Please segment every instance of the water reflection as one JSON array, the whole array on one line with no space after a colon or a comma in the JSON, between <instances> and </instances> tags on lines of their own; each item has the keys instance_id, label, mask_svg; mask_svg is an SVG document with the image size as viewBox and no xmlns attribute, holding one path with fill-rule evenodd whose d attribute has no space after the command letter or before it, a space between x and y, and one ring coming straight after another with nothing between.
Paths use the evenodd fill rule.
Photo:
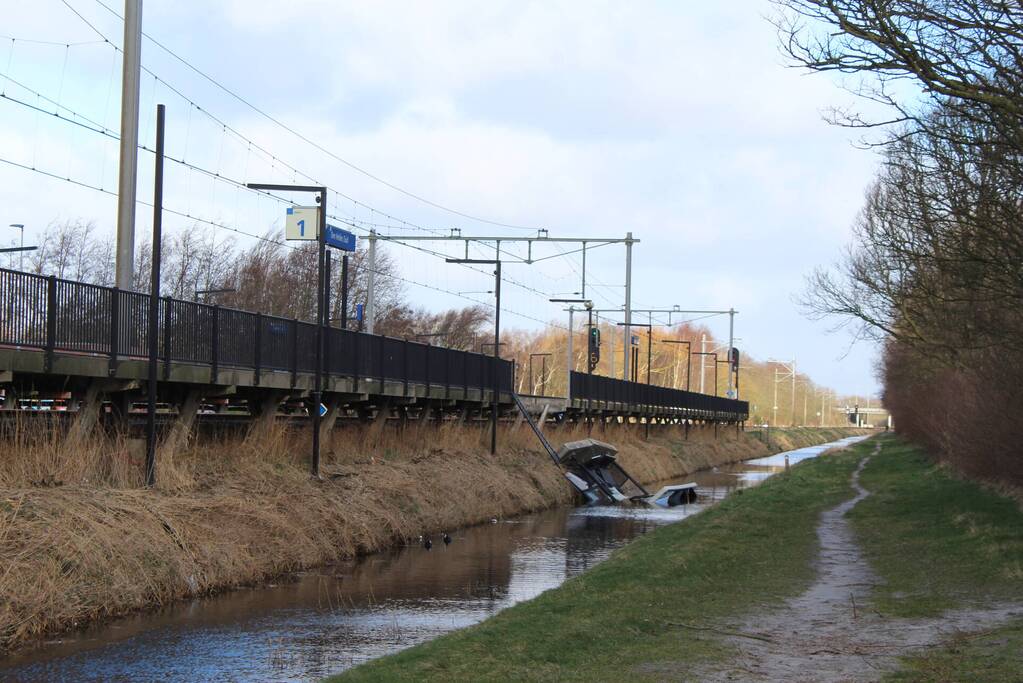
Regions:
<instances>
[{"instance_id":1,"label":"water reflection","mask_svg":"<svg viewBox=\"0 0 1023 683\"><path fill-rule=\"evenodd\" d=\"M45 644L0 663L0 679L19 681L121 681L138 680L309 681L478 622L513 604L531 598L604 560L612 550L649 530L693 514L738 488L754 485L784 466L784 456L774 456L698 473L686 479L700 484L701 502L669 510L643 507L564 508L454 532L452 545L444 545L437 537L431 550L415 545L296 575L287 582L177 605L157 613L126 618ZM790 464L818 455L826 446L789 452Z\"/></svg>"}]
</instances>

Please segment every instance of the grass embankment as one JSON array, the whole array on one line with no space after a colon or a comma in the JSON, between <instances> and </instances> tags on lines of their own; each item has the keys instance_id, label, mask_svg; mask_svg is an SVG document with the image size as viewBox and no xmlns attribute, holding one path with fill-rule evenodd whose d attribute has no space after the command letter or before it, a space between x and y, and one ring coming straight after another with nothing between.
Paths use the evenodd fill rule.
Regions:
<instances>
[{"instance_id":1,"label":"grass embankment","mask_svg":"<svg viewBox=\"0 0 1023 683\"><path fill-rule=\"evenodd\" d=\"M1001 496L977 484L950 475L946 468L937 466L917 448L886 437L881 457L870 460L860 480L873 494L852 510L851 519L864 552L885 583L875 590L874 606L882 615L896 617L926 617L939 615L946 610L1004 602L1023 603L1023 513L1015 500ZM906 661L905 670L891 676L895 681L949 681L956 680L1017 681L1023 679L1023 618L989 633L962 637Z\"/></svg>"},{"instance_id":2,"label":"grass embankment","mask_svg":"<svg viewBox=\"0 0 1023 683\"><path fill-rule=\"evenodd\" d=\"M849 452L817 459L733 497L685 522L659 529L629 544L600 565L529 602L517 605L478 625L357 668L338 677L338 681L557 680L662 679L680 677L696 660L725 657L728 652L704 626L798 594L813 579L812 559L816 551L816 526L819 513L851 496L849 479L865 447L859 446Z\"/></svg>"},{"instance_id":3,"label":"grass embankment","mask_svg":"<svg viewBox=\"0 0 1023 683\"><path fill-rule=\"evenodd\" d=\"M376 550L412 537L569 502L571 491L527 428L501 435L502 448L496 459L487 454L485 431L477 427L410 425L402 431L352 427L337 430L322 465L324 480L316 483L308 477L306 433L279 428L244 439L201 442L178 453L159 453L157 489L141 489L142 462L121 438L97 438L70 444L52 431L36 433L25 427L0 436L0 557L5 558L0 578L0 652L31 637L178 600L271 579L281 574ZM617 427L593 435L619 445L624 466L644 483L680 475L697 469L767 452L755 437L723 429L715 440L711 429L695 429L683 445L679 428L653 430L651 441L643 441L639 429ZM585 437L585 429L558 428L550 435L555 443Z\"/></svg>"},{"instance_id":4,"label":"grass embankment","mask_svg":"<svg viewBox=\"0 0 1023 683\"><path fill-rule=\"evenodd\" d=\"M730 623L745 620L801 592L812 581L818 514L850 496L849 479L856 464L876 443L872 440L847 451L809 461L694 518L643 536L586 574L476 626L349 671L333 680L641 680L686 679L686 672L703 661L727 661L734 653L720 642ZM882 437L883 449L865 468L860 482L874 493L850 512L857 538L883 584L875 590L872 608L891 618L934 616L948 609L1023 601L1023 513L1015 501L949 474L916 449L890 437ZM984 633L968 634L906 660L892 681L1019 681L1023 667L1023 619Z\"/></svg>"}]
</instances>

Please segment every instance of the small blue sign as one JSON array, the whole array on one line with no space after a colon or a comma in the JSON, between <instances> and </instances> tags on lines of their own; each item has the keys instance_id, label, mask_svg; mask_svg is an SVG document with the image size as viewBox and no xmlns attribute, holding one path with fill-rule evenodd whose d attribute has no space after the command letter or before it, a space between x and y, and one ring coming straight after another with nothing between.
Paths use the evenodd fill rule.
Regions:
<instances>
[{"instance_id":1,"label":"small blue sign","mask_svg":"<svg viewBox=\"0 0 1023 683\"><path fill-rule=\"evenodd\" d=\"M319 415L321 418L326 416L328 412L328 410L326 406L322 403L320 403L319 406Z\"/></svg>"},{"instance_id":2,"label":"small blue sign","mask_svg":"<svg viewBox=\"0 0 1023 683\"><path fill-rule=\"evenodd\" d=\"M329 224L326 226L325 243L330 246L346 251L353 252L356 250L356 236L352 233L335 226Z\"/></svg>"},{"instance_id":3,"label":"small blue sign","mask_svg":"<svg viewBox=\"0 0 1023 683\"><path fill-rule=\"evenodd\" d=\"M639 337L636 335L631 335L631 344L635 346L639 346Z\"/></svg>"},{"instance_id":4,"label":"small blue sign","mask_svg":"<svg viewBox=\"0 0 1023 683\"><path fill-rule=\"evenodd\" d=\"M364 318L364 304L358 303L356 306L356 312L355 319L361 322Z\"/></svg>"}]
</instances>

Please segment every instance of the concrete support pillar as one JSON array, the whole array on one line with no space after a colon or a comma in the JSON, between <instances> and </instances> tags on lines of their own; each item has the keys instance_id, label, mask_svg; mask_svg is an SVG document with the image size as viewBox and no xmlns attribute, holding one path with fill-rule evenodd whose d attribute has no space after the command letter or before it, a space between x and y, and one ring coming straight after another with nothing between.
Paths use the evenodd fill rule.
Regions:
<instances>
[{"instance_id":1,"label":"concrete support pillar","mask_svg":"<svg viewBox=\"0 0 1023 683\"><path fill-rule=\"evenodd\" d=\"M67 435L68 443L80 442L88 438L91 434L98 420L102 403L103 392L105 388L101 381L95 380L89 382L79 405L78 410Z\"/></svg>"},{"instance_id":2,"label":"concrete support pillar","mask_svg":"<svg viewBox=\"0 0 1023 683\"><path fill-rule=\"evenodd\" d=\"M523 421L523 415L522 411L517 410L515 419L512 427L510 431L512 433L516 433L522 425Z\"/></svg>"},{"instance_id":3,"label":"concrete support pillar","mask_svg":"<svg viewBox=\"0 0 1023 683\"><path fill-rule=\"evenodd\" d=\"M248 409L253 418L249 430L249 436L263 435L269 432L273 425L280 405L287 392L277 391L269 391L247 399Z\"/></svg>"},{"instance_id":4,"label":"concrete support pillar","mask_svg":"<svg viewBox=\"0 0 1023 683\"><path fill-rule=\"evenodd\" d=\"M546 424L546 420L549 412L550 404L545 404L540 414L537 424L538 428L542 433Z\"/></svg>"},{"instance_id":5,"label":"concrete support pillar","mask_svg":"<svg viewBox=\"0 0 1023 683\"><path fill-rule=\"evenodd\" d=\"M377 412L369 429L367 435L368 439L372 440L376 440L382 432L387 420L391 414L391 407L389 402L383 401L377 408Z\"/></svg>"},{"instance_id":6,"label":"concrete support pillar","mask_svg":"<svg viewBox=\"0 0 1023 683\"><path fill-rule=\"evenodd\" d=\"M187 446L201 402L202 394L198 388L187 388L177 404L177 415L168 429L161 448L164 452L172 457Z\"/></svg>"},{"instance_id":7,"label":"concrete support pillar","mask_svg":"<svg viewBox=\"0 0 1023 683\"><path fill-rule=\"evenodd\" d=\"M320 438L321 448L330 453L332 449L332 437L334 428L341 409L342 402L337 395L324 395L323 402L327 409L326 414L321 418L320 425Z\"/></svg>"}]
</instances>

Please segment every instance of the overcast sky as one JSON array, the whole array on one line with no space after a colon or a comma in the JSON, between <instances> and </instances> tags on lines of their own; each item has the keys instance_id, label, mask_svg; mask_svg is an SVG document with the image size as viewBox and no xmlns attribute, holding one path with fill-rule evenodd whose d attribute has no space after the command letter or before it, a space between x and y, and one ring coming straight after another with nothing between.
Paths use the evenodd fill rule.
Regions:
<instances>
[{"instance_id":1,"label":"overcast sky","mask_svg":"<svg viewBox=\"0 0 1023 683\"><path fill-rule=\"evenodd\" d=\"M561 237L619 237L634 233L634 307L735 308L738 345L756 357L795 358L801 370L843 393L874 393L874 348L804 318L794 301L811 269L839 259L878 158L854 146L855 134L825 124L821 111L852 99L833 81L788 67L778 50L769 3L759 0L719 3L659 2L371 2L245 0L214 2L145 0L144 31L256 107L333 153L330 157L202 78L146 40L142 61L157 77L143 76L141 138L151 147L155 103L168 106L168 154L231 180L289 182L313 179L345 194L331 196L332 215L399 227L391 233L459 227L465 234L527 236L544 227ZM3 0L0 58L5 99L0 100L0 157L106 190L107 194L0 163L0 242L17 239L7 223L27 223L26 241L33 244L53 221L84 218L111 235L116 218L117 140L29 108L31 104L117 135L121 57L101 36L121 46L121 22L96 0ZM166 207L183 214L257 235L282 224L285 206L172 162L167 169ZM577 256L509 267L505 324L519 328L567 322L565 313L544 298L579 290L581 265ZM431 309L465 304L488 294L446 294L436 291L484 292L492 287L486 276L395 245L410 299ZM610 245L593 251L587 259L588 294L603 308L622 307L625 250ZM433 202L472 216L531 229L499 228L427 205L362 174L336 157ZM152 197L152 155L140 152L139 199ZM252 238L204 223L215 238L246 246ZM138 231L151 230L151 209L139 206ZM170 214L166 229L179 229L193 220ZM724 338L727 318L705 321ZM124 3L102 0L119 13ZM49 45L28 40L88 44Z\"/></svg>"}]
</instances>

